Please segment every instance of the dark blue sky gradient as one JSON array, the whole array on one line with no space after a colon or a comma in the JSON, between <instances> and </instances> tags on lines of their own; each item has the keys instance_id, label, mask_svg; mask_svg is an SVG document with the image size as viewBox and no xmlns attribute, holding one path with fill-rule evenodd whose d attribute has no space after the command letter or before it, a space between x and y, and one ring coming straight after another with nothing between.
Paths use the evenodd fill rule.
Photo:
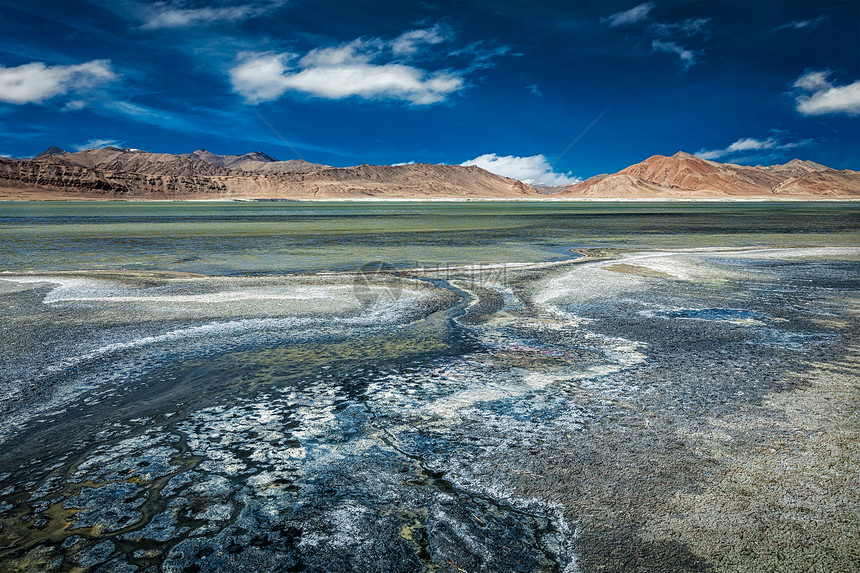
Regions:
<instances>
[{"instance_id":1,"label":"dark blue sky gradient","mask_svg":"<svg viewBox=\"0 0 860 573\"><path fill-rule=\"evenodd\" d=\"M611 16L635 7L638 2L537 2L265 1L148 3L126 0L116 2L0 2L0 64L6 71L38 61L48 66L70 66L107 59L115 78L80 86L71 81L61 92L38 101L11 102L0 80L0 155L30 156L53 144L72 151L93 141L154 151L178 153L204 148L223 155L259 150L281 159L300 158L333 165L408 162L459 163L486 154L526 157L543 154L557 172L582 177L618 170L652 155L720 150L739 140L756 140L740 149L710 155L718 161L774 164L799 156L839 168L860 169L860 116L849 100L841 109L809 114L798 112L796 80L810 72L824 72L831 88L860 82L860 1L653 1L637 21L612 26ZM337 46L360 38L385 43L410 30L439 30L445 41L421 45L406 59L380 55L375 64L399 63L429 74L442 71L462 79L463 86L434 103L422 104L383 92L330 99L290 88L265 101L249 101L231 81L230 72L253 53L294 53L302 56L312 49ZM148 18L171 11L190 18L180 26L147 25ZM669 49L686 50L692 61Z\"/></svg>"}]
</instances>

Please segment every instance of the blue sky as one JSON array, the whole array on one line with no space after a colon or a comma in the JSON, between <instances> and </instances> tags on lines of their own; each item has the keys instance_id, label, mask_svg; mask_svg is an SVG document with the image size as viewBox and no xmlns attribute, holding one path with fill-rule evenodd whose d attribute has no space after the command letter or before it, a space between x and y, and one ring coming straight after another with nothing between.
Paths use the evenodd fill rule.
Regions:
<instances>
[{"instance_id":1,"label":"blue sky","mask_svg":"<svg viewBox=\"0 0 860 573\"><path fill-rule=\"evenodd\" d=\"M115 0L111 2L64 1L0 2L0 155L30 156L53 144L69 150L110 144L176 154L204 148L223 155L259 150L280 159L298 158L338 166L366 163L474 163L517 178L553 185L621 169L649 156L682 150L720 161L771 164L798 157L840 168L860 169L860 2L770 1L539 2L497 1L450 2L255 0L220 2Z\"/></svg>"}]
</instances>

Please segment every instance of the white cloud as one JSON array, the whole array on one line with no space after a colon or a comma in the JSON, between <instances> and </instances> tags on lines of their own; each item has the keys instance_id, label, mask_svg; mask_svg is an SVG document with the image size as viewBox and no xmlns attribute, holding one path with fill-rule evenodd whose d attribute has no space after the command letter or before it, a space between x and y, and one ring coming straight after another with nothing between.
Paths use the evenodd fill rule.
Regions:
<instances>
[{"instance_id":1,"label":"white cloud","mask_svg":"<svg viewBox=\"0 0 860 573\"><path fill-rule=\"evenodd\" d=\"M407 162L403 162L395 163L391 164L391 166L403 166L412 165L416 163L414 160L411 160Z\"/></svg>"},{"instance_id":2,"label":"white cloud","mask_svg":"<svg viewBox=\"0 0 860 573\"><path fill-rule=\"evenodd\" d=\"M49 66L42 62L34 62L11 68L0 66L0 101L16 104L41 103L54 97L72 92L80 92L117 79L109 60L93 60L82 64L72 65L59 65Z\"/></svg>"},{"instance_id":3,"label":"white cloud","mask_svg":"<svg viewBox=\"0 0 860 573\"><path fill-rule=\"evenodd\" d=\"M234 90L251 103L274 100L290 90L328 99L341 99L354 96L369 99L390 99L404 101L414 105L426 105L440 102L467 86L464 77L473 67L460 70L447 69L431 71L409 63L408 58L420 53L423 48L446 41L448 37L444 28L438 26L429 29L409 31L392 40L377 38L360 38L338 46L316 48L301 56L289 53L240 53L237 65L230 70L230 79Z\"/></svg>"},{"instance_id":4,"label":"white cloud","mask_svg":"<svg viewBox=\"0 0 860 573\"><path fill-rule=\"evenodd\" d=\"M82 109L88 105L86 101L77 99L79 100L73 100L69 101L65 104L64 104L62 109L66 111L72 111Z\"/></svg>"},{"instance_id":5,"label":"white cloud","mask_svg":"<svg viewBox=\"0 0 860 573\"><path fill-rule=\"evenodd\" d=\"M240 54L241 63L230 70L230 79L234 90L244 96L247 101L254 103L276 99L289 89L285 74L289 60L296 56L289 54L245 54Z\"/></svg>"},{"instance_id":6,"label":"white cloud","mask_svg":"<svg viewBox=\"0 0 860 573\"><path fill-rule=\"evenodd\" d=\"M540 154L526 157L510 156L499 156L495 154L486 154L460 164L466 166L475 165L493 173L518 180L528 184L534 184L554 186L559 185L570 185L580 182L580 178L575 177L570 173L556 173L544 155Z\"/></svg>"},{"instance_id":7,"label":"white cloud","mask_svg":"<svg viewBox=\"0 0 860 573\"><path fill-rule=\"evenodd\" d=\"M771 31L775 32L785 30L812 30L828 20L829 16L820 16L813 19L794 21L789 22L776 27Z\"/></svg>"},{"instance_id":8,"label":"white cloud","mask_svg":"<svg viewBox=\"0 0 860 573\"><path fill-rule=\"evenodd\" d=\"M816 91L829 88L830 84L827 79L829 72L823 71L810 71L800 77L793 83L793 87L808 91Z\"/></svg>"},{"instance_id":9,"label":"white cloud","mask_svg":"<svg viewBox=\"0 0 860 573\"><path fill-rule=\"evenodd\" d=\"M73 146L77 151L92 149L98 149L109 146L117 147L121 147L123 143L121 140L113 139L103 139L93 138L95 139L90 139L81 144Z\"/></svg>"},{"instance_id":10,"label":"white cloud","mask_svg":"<svg viewBox=\"0 0 860 573\"><path fill-rule=\"evenodd\" d=\"M694 155L702 159L712 160L727 156L753 151L774 150L785 150L810 145L813 141L808 139L792 142L785 142L773 137L766 138L768 139L744 138L738 139L727 147L722 149L710 150L702 149Z\"/></svg>"},{"instance_id":11,"label":"white cloud","mask_svg":"<svg viewBox=\"0 0 860 573\"><path fill-rule=\"evenodd\" d=\"M804 115L845 114L851 116L860 115L860 80L846 86L835 86L828 80L829 72L825 71L811 71L804 74L793 83L793 87L801 92L796 97L796 110Z\"/></svg>"},{"instance_id":12,"label":"white cloud","mask_svg":"<svg viewBox=\"0 0 860 573\"><path fill-rule=\"evenodd\" d=\"M654 6L653 2L640 4L631 9L613 14L604 20L612 27L635 23L646 19L649 13Z\"/></svg>"},{"instance_id":13,"label":"white cloud","mask_svg":"<svg viewBox=\"0 0 860 573\"><path fill-rule=\"evenodd\" d=\"M143 13L143 20L142 29L152 29L177 28L228 21L232 22L262 15L279 6L283 2L253 3L231 6L187 8L183 2L175 0L171 2L160 3L146 7Z\"/></svg>"},{"instance_id":14,"label":"white cloud","mask_svg":"<svg viewBox=\"0 0 860 573\"><path fill-rule=\"evenodd\" d=\"M695 52L684 48L674 42L668 42L659 40L655 40L651 42L653 51L658 51L675 54L679 57L681 65L686 69L688 68L696 62L696 56Z\"/></svg>"},{"instance_id":15,"label":"white cloud","mask_svg":"<svg viewBox=\"0 0 860 573\"><path fill-rule=\"evenodd\" d=\"M538 84L533 84L525 87L530 91L531 95L541 96L543 95L540 89Z\"/></svg>"},{"instance_id":16,"label":"white cloud","mask_svg":"<svg viewBox=\"0 0 860 573\"><path fill-rule=\"evenodd\" d=\"M434 28L413 30L405 32L391 42L391 47L392 51L395 56L409 56L415 54L424 45L433 45L441 43L451 39L451 30L439 24L432 27Z\"/></svg>"},{"instance_id":17,"label":"white cloud","mask_svg":"<svg viewBox=\"0 0 860 573\"><path fill-rule=\"evenodd\" d=\"M433 73L403 64L392 63L380 65L349 56L346 52L336 50L329 53L310 54L301 60L298 68L291 67L290 62L295 57L290 54L250 54L229 73L234 90L243 96L251 103L277 99L287 91L296 91L328 99L341 99L352 96L367 98L392 99L405 101L418 105L423 105L441 102L449 95L464 88L464 81L456 73L443 71Z\"/></svg>"}]
</instances>

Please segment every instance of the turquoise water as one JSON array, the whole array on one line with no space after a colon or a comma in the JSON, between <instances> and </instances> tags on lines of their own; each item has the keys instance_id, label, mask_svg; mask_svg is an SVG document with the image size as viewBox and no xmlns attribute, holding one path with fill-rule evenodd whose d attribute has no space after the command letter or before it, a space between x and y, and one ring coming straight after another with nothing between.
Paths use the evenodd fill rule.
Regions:
<instances>
[{"instance_id":1,"label":"turquoise water","mask_svg":"<svg viewBox=\"0 0 860 573\"><path fill-rule=\"evenodd\" d=\"M166 202L138 203L116 202L0 202L0 268L7 270L86 270L99 269L158 270L220 274L290 273L354 269L369 261L386 261L397 267L428 266L435 264L534 262L565 258L568 249L587 247L623 247L627 248L716 246L857 244L860 240L860 205L853 203L643 203L618 202L570 203L496 202L276 203Z\"/></svg>"}]
</instances>

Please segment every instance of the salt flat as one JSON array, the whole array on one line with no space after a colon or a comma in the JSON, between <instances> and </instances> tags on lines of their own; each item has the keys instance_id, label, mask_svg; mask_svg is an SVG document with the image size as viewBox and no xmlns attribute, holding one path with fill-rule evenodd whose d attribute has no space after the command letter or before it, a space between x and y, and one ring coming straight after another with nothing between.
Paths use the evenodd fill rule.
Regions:
<instances>
[{"instance_id":1,"label":"salt flat","mask_svg":"<svg viewBox=\"0 0 860 573\"><path fill-rule=\"evenodd\" d=\"M226 569L547 571L620 570L633 558L642 570L850 570L860 563L860 508L856 503L860 241L856 208L846 204L630 206L462 205L99 204L95 212L71 204L10 207L0 222L4 267L0 279L0 389L3 393L0 462L0 569L222 570Z\"/></svg>"}]
</instances>

